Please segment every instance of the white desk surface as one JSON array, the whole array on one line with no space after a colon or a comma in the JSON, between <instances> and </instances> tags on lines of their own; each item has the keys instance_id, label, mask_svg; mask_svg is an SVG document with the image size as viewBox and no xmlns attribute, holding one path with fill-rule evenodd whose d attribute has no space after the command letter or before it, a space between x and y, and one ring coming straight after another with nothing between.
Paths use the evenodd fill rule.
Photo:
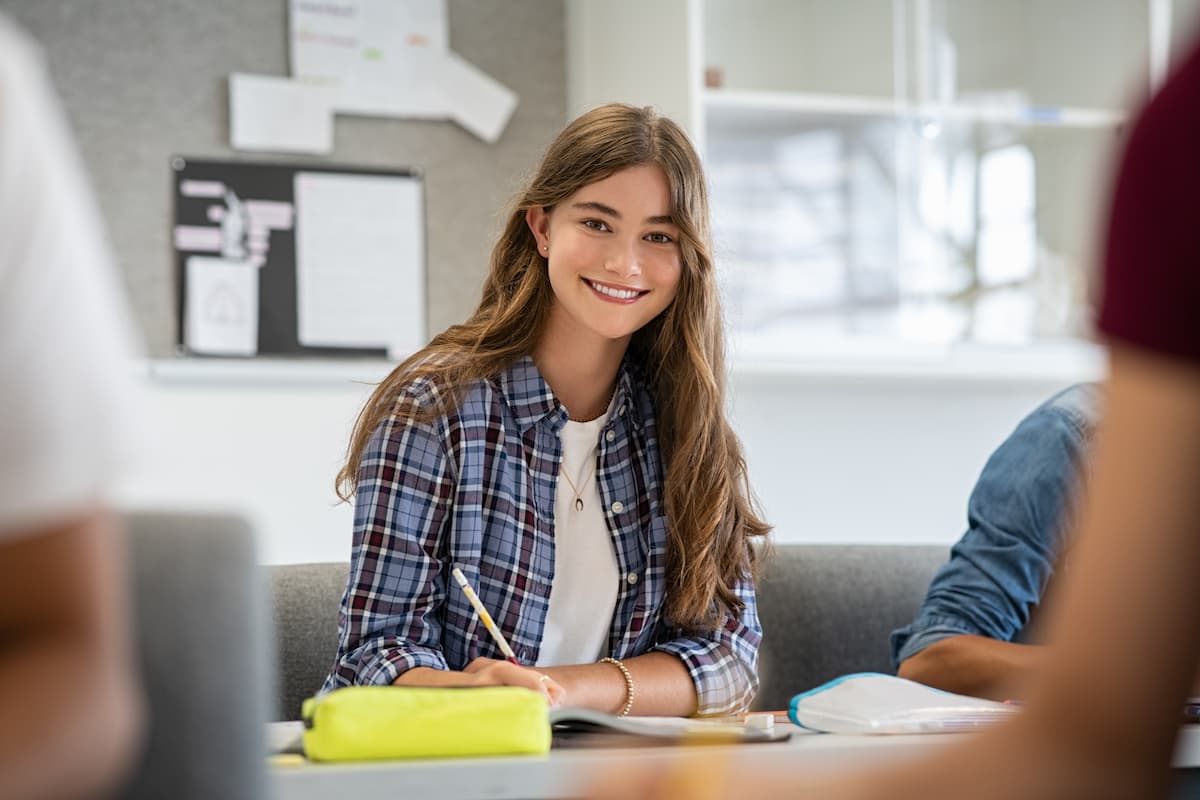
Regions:
<instances>
[{"instance_id":1,"label":"white desk surface","mask_svg":"<svg viewBox=\"0 0 1200 800\"><path fill-rule=\"evenodd\" d=\"M302 765L273 767L269 775L275 800L314 800L339 797L403 798L428 797L438 800L538 800L578 796L582 778L612 765L635 763L667 764L681 752L679 748L657 746L634 749L556 749L542 756L325 764L306 763ZM789 742L713 747L713 751L735 750L739 770L785 764L789 769L820 768L854 764L879 764L895 759L911 757L963 739L964 735L849 736L812 734L785 725L796 733ZM1175 758L1176 768L1200 768L1200 724L1182 728Z\"/></svg>"}]
</instances>

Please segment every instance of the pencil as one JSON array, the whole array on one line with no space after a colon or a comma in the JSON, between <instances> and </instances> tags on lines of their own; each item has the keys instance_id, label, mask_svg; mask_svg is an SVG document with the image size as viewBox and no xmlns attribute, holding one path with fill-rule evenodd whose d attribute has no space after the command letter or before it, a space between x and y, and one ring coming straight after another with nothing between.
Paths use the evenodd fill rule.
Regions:
<instances>
[{"instance_id":1,"label":"pencil","mask_svg":"<svg viewBox=\"0 0 1200 800\"><path fill-rule=\"evenodd\" d=\"M462 572L459 568L455 567L451 570L453 576L489 633L502 652L510 663L520 666L515 654Z\"/></svg>"}]
</instances>

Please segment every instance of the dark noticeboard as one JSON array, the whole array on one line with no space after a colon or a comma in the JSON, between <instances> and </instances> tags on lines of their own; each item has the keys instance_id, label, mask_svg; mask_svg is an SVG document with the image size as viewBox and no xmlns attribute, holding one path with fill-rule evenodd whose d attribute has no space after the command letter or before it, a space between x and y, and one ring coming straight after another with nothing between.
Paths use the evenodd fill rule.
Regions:
<instances>
[{"instance_id":1,"label":"dark noticeboard","mask_svg":"<svg viewBox=\"0 0 1200 800\"><path fill-rule=\"evenodd\" d=\"M192 159L173 157L174 245L179 327L177 341L181 354L204 356L390 356L398 359L424 345L426 293L423 181L416 171Z\"/></svg>"}]
</instances>

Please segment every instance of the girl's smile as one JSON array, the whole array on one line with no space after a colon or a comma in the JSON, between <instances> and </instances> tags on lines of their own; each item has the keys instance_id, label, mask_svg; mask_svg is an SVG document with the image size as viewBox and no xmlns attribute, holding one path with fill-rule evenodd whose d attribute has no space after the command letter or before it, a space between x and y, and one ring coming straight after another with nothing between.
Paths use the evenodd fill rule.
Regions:
<instances>
[{"instance_id":1,"label":"girl's smile","mask_svg":"<svg viewBox=\"0 0 1200 800\"><path fill-rule=\"evenodd\" d=\"M649 290L639 289L610 283L606 283L586 278L581 278L602 301L620 304L631 304L636 302L642 297L648 294Z\"/></svg>"}]
</instances>

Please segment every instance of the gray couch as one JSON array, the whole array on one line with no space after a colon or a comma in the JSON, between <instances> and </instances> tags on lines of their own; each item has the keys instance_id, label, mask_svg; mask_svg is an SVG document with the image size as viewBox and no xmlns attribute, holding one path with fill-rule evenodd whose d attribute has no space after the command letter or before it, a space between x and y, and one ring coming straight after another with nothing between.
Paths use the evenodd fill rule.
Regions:
<instances>
[{"instance_id":1,"label":"gray couch","mask_svg":"<svg viewBox=\"0 0 1200 800\"><path fill-rule=\"evenodd\" d=\"M777 547L761 575L758 598L764 638L761 654L761 688L754 707L761 709L784 709L792 695L845 673L865 671L891 672L888 638L890 631L912 620L935 570L948 558L948 548L937 546L847 546L791 545ZM336 646L338 604L349 572L346 562L269 567L274 609L279 681L275 718L297 719L302 700L317 691L331 665Z\"/></svg>"}]
</instances>

